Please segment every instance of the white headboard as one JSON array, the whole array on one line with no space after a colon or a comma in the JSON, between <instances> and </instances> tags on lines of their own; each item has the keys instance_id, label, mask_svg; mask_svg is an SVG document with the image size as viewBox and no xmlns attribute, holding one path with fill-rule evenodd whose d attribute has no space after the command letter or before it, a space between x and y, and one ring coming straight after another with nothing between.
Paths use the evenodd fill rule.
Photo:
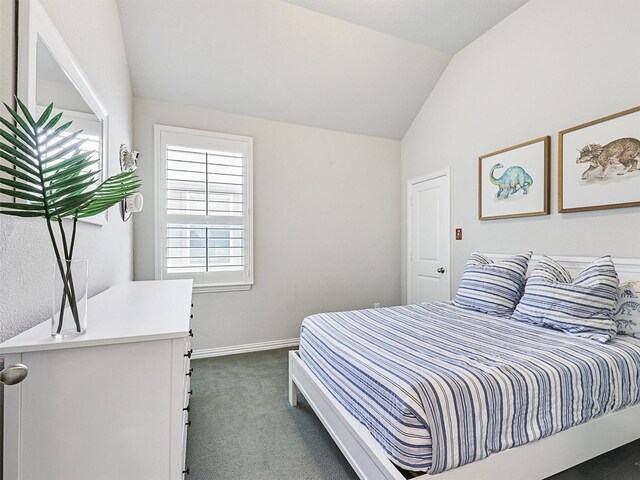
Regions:
<instances>
[{"instance_id":1,"label":"white headboard","mask_svg":"<svg viewBox=\"0 0 640 480\"><path fill-rule=\"evenodd\" d=\"M613 257L613 260L621 282L632 280L640 280L640 259L618 258ZM566 268L574 276L586 267L598 257L581 257L548 255ZM515 254L485 254L490 258L494 260L499 260L513 256ZM535 266L541 255L534 255L529 264L529 271Z\"/></svg>"}]
</instances>

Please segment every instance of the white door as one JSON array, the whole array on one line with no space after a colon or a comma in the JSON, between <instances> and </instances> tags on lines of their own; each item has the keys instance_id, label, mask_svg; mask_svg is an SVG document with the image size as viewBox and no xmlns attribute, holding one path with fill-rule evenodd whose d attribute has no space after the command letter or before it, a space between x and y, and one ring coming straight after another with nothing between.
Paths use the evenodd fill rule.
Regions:
<instances>
[{"instance_id":1,"label":"white door","mask_svg":"<svg viewBox=\"0 0 640 480\"><path fill-rule=\"evenodd\" d=\"M417 303L450 300L450 283L449 266L450 245L449 241L450 227L450 209L449 170L408 181L408 248L407 252L408 266L407 299L409 303Z\"/></svg>"}]
</instances>

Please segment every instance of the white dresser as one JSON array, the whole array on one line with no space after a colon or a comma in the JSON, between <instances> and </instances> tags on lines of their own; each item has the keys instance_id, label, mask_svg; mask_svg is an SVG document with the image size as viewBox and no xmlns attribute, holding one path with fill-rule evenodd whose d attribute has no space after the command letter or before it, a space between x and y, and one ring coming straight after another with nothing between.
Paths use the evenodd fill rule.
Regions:
<instances>
[{"instance_id":1,"label":"white dresser","mask_svg":"<svg viewBox=\"0 0 640 480\"><path fill-rule=\"evenodd\" d=\"M4 436L4 480L176 480L185 477L185 457L190 389L190 331L192 280L129 282L116 286L90 299L88 305L87 334L69 340L52 340L49 320L1 344L0 353L5 355L5 364L23 363L30 369L27 377L21 384L5 387Z\"/></svg>"}]
</instances>

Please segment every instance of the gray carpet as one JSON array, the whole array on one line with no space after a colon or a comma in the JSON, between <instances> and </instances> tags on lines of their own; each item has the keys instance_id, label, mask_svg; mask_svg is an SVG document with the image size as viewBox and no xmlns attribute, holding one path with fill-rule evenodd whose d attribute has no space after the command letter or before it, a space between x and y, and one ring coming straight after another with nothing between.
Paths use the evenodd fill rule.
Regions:
<instances>
[{"instance_id":1,"label":"gray carpet","mask_svg":"<svg viewBox=\"0 0 640 480\"><path fill-rule=\"evenodd\" d=\"M295 409L288 405L288 365L287 350L283 349L193 361L192 387L194 392L190 404L190 417L193 423L188 434L187 464L190 468L189 480L238 480L242 479L275 480L321 479L338 480L357 479L357 476L303 398Z\"/></svg>"},{"instance_id":2,"label":"gray carpet","mask_svg":"<svg viewBox=\"0 0 640 480\"><path fill-rule=\"evenodd\" d=\"M231 480L248 479L271 480L323 479L332 480L358 480L356 475L301 395L297 409L289 407L287 397L287 349L192 361L194 369L192 380L193 393L190 410L192 425L189 432L186 464L190 467L190 480ZM640 440L552 477L553 480L640 480Z\"/></svg>"}]
</instances>

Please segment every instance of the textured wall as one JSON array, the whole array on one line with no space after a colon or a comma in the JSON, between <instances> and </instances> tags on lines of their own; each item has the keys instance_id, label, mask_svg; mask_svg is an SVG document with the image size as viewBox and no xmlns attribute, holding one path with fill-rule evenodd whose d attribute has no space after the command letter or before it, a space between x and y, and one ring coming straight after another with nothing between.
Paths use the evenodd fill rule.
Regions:
<instances>
[{"instance_id":1,"label":"textured wall","mask_svg":"<svg viewBox=\"0 0 640 480\"><path fill-rule=\"evenodd\" d=\"M376 302L386 305L399 303L399 142L395 141L314 128L134 98L134 134L137 148L142 154L139 171L144 179L145 211L135 219L135 278L141 280L153 278L154 253L153 176L153 124L157 123L250 136L254 137L254 217L255 285L251 291L222 293L196 294L194 298L194 348L201 349L293 338L298 337L301 320L314 312L370 307Z\"/></svg>"},{"instance_id":2,"label":"textured wall","mask_svg":"<svg viewBox=\"0 0 640 480\"><path fill-rule=\"evenodd\" d=\"M120 142L131 143L131 94L128 71L116 5L112 0L101 0L92 2L51 0L43 0L42 3L110 113L110 155L109 168L112 173L119 171L117 155ZM0 339L6 339L41 321L49 314L53 266L52 249L42 219L24 220L2 216L0 220L0 312L2 316ZM132 278L132 224L122 224L117 209L111 209L109 222L102 227L82 223L78 230L77 257L90 259L90 289L92 295L118 282Z\"/></svg>"},{"instance_id":3,"label":"textured wall","mask_svg":"<svg viewBox=\"0 0 640 480\"><path fill-rule=\"evenodd\" d=\"M132 142L131 90L117 7L114 0L96 0L89 2L78 0L40 0L110 113L110 172L119 172L117 157L119 144ZM53 271L53 256L44 221L40 219L24 220L0 216L0 341L9 338L44 320L50 312ZM92 295L115 284L132 278L132 223L122 224L117 209L111 210L108 224L102 227L84 224L78 229L77 258L89 258L90 291ZM10 24L12 2L2 0L2 59L2 100L13 94L6 91L4 63L7 53L13 50L12 38L4 39L5 27Z\"/></svg>"},{"instance_id":4,"label":"textured wall","mask_svg":"<svg viewBox=\"0 0 640 480\"><path fill-rule=\"evenodd\" d=\"M467 256L474 250L493 252L519 252L529 250L544 254L594 256L608 253L622 257L640 257L640 208L564 214L557 214L557 131L640 105L640 50L638 46L638 20L640 16L640 3L636 0L532 0L455 56L402 141L402 183L404 200L407 180L447 167L451 167L451 227L464 227L464 241L452 241L452 293L455 293ZM542 136L552 135L551 216L480 222L477 217L477 156ZM402 201L403 299L406 293L406 202Z\"/></svg>"}]
</instances>

